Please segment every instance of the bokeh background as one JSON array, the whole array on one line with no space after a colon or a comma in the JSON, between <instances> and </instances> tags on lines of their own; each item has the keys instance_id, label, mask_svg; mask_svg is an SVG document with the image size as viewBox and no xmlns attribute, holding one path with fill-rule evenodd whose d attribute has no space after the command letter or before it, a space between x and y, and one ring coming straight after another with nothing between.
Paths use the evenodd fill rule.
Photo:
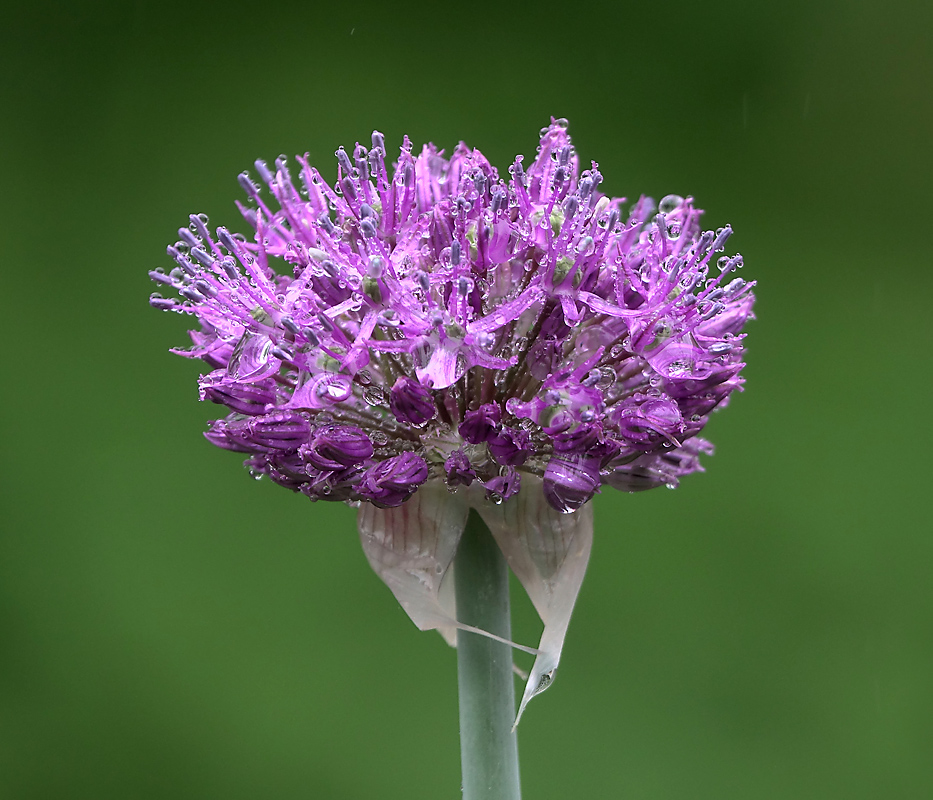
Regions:
<instances>
[{"instance_id":1,"label":"bokeh background","mask_svg":"<svg viewBox=\"0 0 933 800\"><path fill-rule=\"evenodd\" d=\"M760 299L748 342L747 389L708 428L718 453L677 491L598 496L596 546L554 687L531 705L519 731L526 797L724 800L925 798L933 796L933 539L930 521L931 276L933 16L929 3L858 0L628 3L306 3L38 2L5 8L0 26L0 199L3 397L0 484L0 798L25 799L455 798L459 796L455 655L436 635L418 633L364 561L350 508L318 504L248 477L236 456L210 447L200 435L216 407L196 402L196 366L166 352L185 341L185 319L148 309L148 269L169 264L163 250L192 211L235 226L236 175L256 158L307 152L333 178L333 151L383 129L387 140L476 145L503 170L517 152L531 154L550 115L567 117L581 158L598 160L611 194L694 194L711 227L730 222ZM535 618L526 599L515 597L518 636L535 637Z\"/></svg>"}]
</instances>

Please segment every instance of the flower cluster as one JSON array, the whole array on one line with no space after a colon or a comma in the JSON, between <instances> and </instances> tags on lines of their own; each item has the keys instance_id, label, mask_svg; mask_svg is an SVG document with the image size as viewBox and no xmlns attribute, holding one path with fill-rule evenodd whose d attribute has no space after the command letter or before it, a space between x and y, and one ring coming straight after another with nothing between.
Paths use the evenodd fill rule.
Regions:
<instances>
[{"instance_id":1,"label":"flower cluster","mask_svg":"<svg viewBox=\"0 0 933 800\"><path fill-rule=\"evenodd\" d=\"M567 513L581 507L604 485L631 491L672 484L699 467L698 456L711 446L697 437L710 415L742 382L744 324L751 315L753 285L734 275L743 258L723 254L731 228L703 232L691 198L669 195L657 205L643 196L625 214L622 199L602 195L597 164L582 171L562 119L543 129L536 157L527 170L518 156L504 180L480 152L459 144L448 161L432 144L415 154L406 136L397 161L387 166L383 136L374 132L371 149L337 150L338 174L332 187L305 158L299 158L297 187L285 157L255 167L268 194L245 173L239 179L248 199L239 209L255 233L250 240L221 227L211 234L205 215L193 215L169 251L178 267L149 274L177 291L180 301L153 294L151 305L194 315L200 324L185 355L205 360L213 369L201 377L201 396L230 409L205 435L214 445L245 454L251 471L311 497L395 508L427 481L443 480L451 491L478 482L491 502L501 503L519 492L522 475L538 475L550 506Z\"/></svg>"}]
</instances>

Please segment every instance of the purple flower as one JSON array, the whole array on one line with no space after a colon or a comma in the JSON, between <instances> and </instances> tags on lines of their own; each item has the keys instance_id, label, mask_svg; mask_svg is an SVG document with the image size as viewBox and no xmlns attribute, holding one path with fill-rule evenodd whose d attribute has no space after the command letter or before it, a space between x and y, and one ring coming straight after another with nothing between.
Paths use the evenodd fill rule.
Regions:
<instances>
[{"instance_id":1,"label":"purple flower","mask_svg":"<svg viewBox=\"0 0 933 800\"><path fill-rule=\"evenodd\" d=\"M520 476L513 468L504 474L496 476L484 482L485 494L485 498L495 504L499 504L509 499L520 491Z\"/></svg>"},{"instance_id":2,"label":"purple flower","mask_svg":"<svg viewBox=\"0 0 933 800\"><path fill-rule=\"evenodd\" d=\"M433 417L435 412L434 396L417 381L402 375L393 385L390 395L390 409L400 423L408 423L415 426L422 426Z\"/></svg>"},{"instance_id":3,"label":"purple flower","mask_svg":"<svg viewBox=\"0 0 933 800\"><path fill-rule=\"evenodd\" d=\"M459 144L448 159L431 144L416 152L407 138L391 164L381 134L373 133L372 146L337 151L337 179L329 185L305 157L255 163L259 181L240 175L247 201L238 206L252 233L247 238L222 227L212 231L205 215L193 215L168 251L176 267L150 273L162 291L176 290L178 300L154 294L151 305L196 317L191 349L175 351L210 365L200 382L202 398L227 406L230 415L213 423L205 436L219 447L247 454L251 471L314 498L398 506L429 480L457 489L478 481L490 496L506 501L518 492L523 474L561 512L577 510L605 485L630 492L675 483L695 470L710 445L697 438L713 412L743 385L744 325L752 316L753 284L735 276L743 257L726 253L731 227L704 231L691 197L640 198L631 206L600 191L603 179L595 163L582 169L562 121L554 121L542 131L539 150L529 165L519 156L503 178L478 151Z\"/></svg>"},{"instance_id":4,"label":"purple flower","mask_svg":"<svg viewBox=\"0 0 933 800\"><path fill-rule=\"evenodd\" d=\"M317 430L307 447L299 452L307 463L320 470L339 471L363 463L372 457L374 451L372 443L368 436L359 427L346 425L328 425Z\"/></svg>"},{"instance_id":5,"label":"purple flower","mask_svg":"<svg viewBox=\"0 0 933 800\"><path fill-rule=\"evenodd\" d=\"M523 430L503 427L500 431L488 439L488 449L493 458L500 464L510 466L521 466L535 450L529 434Z\"/></svg>"},{"instance_id":6,"label":"purple flower","mask_svg":"<svg viewBox=\"0 0 933 800\"><path fill-rule=\"evenodd\" d=\"M469 486L476 478L476 473L468 457L463 450L456 450L451 453L446 460L444 465L446 476L446 481L449 487L464 486Z\"/></svg>"},{"instance_id":7,"label":"purple flower","mask_svg":"<svg viewBox=\"0 0 933 800\"><path fill-rule=\"evenodd\" d=\"M465 411L464 421L459 424L458 431L465 442L472 444L481 444L488 441L499 430L502 413L499 405L492 403L487 403L477 409Z\"/></svg>"},{"instance_id":8,"label":"purple flower","mask_svg":"<svg viewBox=\"0 0 933 800\"><path fill-rule=\"evenodd\" d=\"M404 452L400 455L395 456L375 464L362 474L358 488L359 494L380 507L392 507L400 505L409 498L428 477L428 468L424 458L409 452Z\"/></svg>"}]
</instances>

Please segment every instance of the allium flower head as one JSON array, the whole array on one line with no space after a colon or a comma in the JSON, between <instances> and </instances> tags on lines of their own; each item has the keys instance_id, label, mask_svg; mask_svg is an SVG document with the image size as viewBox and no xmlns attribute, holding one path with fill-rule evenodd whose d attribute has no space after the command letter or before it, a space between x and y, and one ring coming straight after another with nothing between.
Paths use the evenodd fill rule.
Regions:
<instances>
[{"instance_id":1,"label":"allium flower head","mask_svg":"<svg viewBox=\"0 0 933 800\"><path fill-rule=\"evenodd\" d=\"M622 199L604 196L596 163L582 172L563 120L543 129L537 156L527 168L518 156L504 180L480 152L459 144L449 160L431 144L415 155L407 138L390 169L381 133L373 133L371 149L337 150L338 177L332 189L306 158L299 158L297 185L283 156L272 167L255 162L262 189L245 172L239 179L249 201L239 209L253 230L251 240L220 227L212 235L204 215L194 216L169 251L178 266L169 274L154 270L151 277L178 290L182 302L153 295L152 305L195 315L201 325L186 356L201 358L215 369L201 378L201 397L227 406L230 415L213 423L206 437L220 447L249 454L250 469L314 499L368 501L384 507L400 505L428 480L444 481L451 489L477 482L494 503L520 492L523 476L540 476L548 502L561 512L577 509L605 485L629 491L669 484L700 468L697 456L710 446L696 437L712 412L741 382L743 326L753 303L749 282L734 276L742 257L722 255L732 229L704 232L691 199L670 195L656 207L644 196L625 214Z\"/></svg>"},{"instance_id":2,"label":"allium flower head","mask_svg":"<svg viewBox=\"0 0 933 800\"><path fill-rule=\"evenodd\" d=\"M290 167L285 157L255 164L260 184L244 172L239 179L248 201L239 208L252 232L248 238L222 227L210 232L205 215L193 215L168 252L178 264L169 274L156 270L150 276L179 292L180 301L153 294L152 306L195 315L200 325L185 356L203 359L213 369L200 380L201 395L230 409L205 435L217 446L246 454L250 470L314 499L358 503L366 551L383 576L393 568L372 549L390 540L395 518L377 509L407 508L407 524L433 498L447 510L432 511L436 537L453 536L452 557L468 505L481 510L517 575L521 567L507 540L574 528L554 517L580 510L604 485L630 492L675 483L700 467L698 457L712 448L696 435L742 381L744 325L752 308L751 284L735 276L743 257L724 254L731 227L704 231L692 198L669 195L657 204L643 196L631 208L599 191L603 180L595 162L582 170L562 119L542 130L537 155L528 166L519 155L503 178L480 152L461 143L448 158L430 144L416 154L406 136L396 162L389 164L382 134L373 133L371 146L337 151L338 177L331 187L304 156ZM420 617L397 584L393 590L422 628L456 624L449 613ZM430 555L439 577L427 579L435 600L451 559L435 548ZM524 701L550 679L545 665L534 674ZM576 543L584 564L590 548ZM551 608L543 594L537 610ZM541 558L526 569L542 571Z\"/></svg>"}]
</instances>

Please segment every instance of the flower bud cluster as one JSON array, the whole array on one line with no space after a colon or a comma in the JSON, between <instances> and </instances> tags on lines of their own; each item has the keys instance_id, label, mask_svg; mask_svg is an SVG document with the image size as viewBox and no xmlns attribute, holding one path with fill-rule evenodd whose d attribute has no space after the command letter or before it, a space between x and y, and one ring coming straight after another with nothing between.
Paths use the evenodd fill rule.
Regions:
<instances>
[{"instance_id":1,"label":"flower bud cluster","mask_svg":"<svg viewBox=\"0 0 933 800\"><path fill-rule=\"evenodd\" d=\"M200 324L183 355L202 359L213 369L201 377L201 397L226 406L230 414L212 423L206 437L220 447L247 454L251 471L314 498L398 506L428 480L443 480L452 491L479 481L491 501L504 502L520 490L523 473L540 476L548 502L560 511L573 512L606 485L629 492L677 482L681 476L700 469L698 457L712 448L696 436L742 381L744 324L752 315L752 284L735 276L743 258L723 254L732 228L703 231L691 197L667 196L657 205L643 196L626 212L624 199L601 194L602 177L595 163L582 171L562 119L542 130L537 156L527 169L519 156L502 179L481 153L460 144L448 159L431 144L415 155L407 136L395 164L387 164L383 136L374 132L371 146L337 151L338 173L332 187L305 158L298 158L297 182L285 157L255 164L262 185L241 174L247 202L238 206L253 232L250 239L221 228L211 233L206 216L195 214L168 251L177 266L170 272L152 271L153 280L177 290L179 300L152 295L152 306L194 315Z\"/></svg>"}]
</instances>

